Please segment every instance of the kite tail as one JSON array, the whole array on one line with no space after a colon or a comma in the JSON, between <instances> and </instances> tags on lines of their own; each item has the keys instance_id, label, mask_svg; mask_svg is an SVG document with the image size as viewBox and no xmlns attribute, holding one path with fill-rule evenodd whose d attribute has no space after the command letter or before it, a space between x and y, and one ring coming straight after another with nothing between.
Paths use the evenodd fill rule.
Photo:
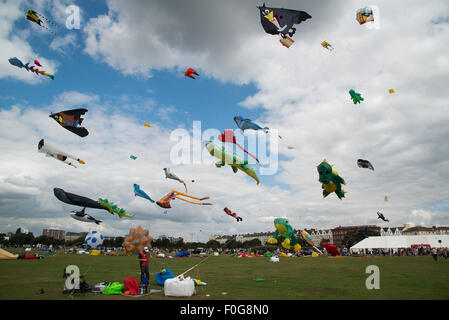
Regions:
<instances>
[{"instance_id":1,"label":"kite tail","mask_svg":"<svg viewBox=\"0 0 449 320\"><path fill-rule=\"evenodd\" d=\"M181 182L184 184L185 188L185 191L187 194L188 190L187 192L187 187L185 182Z\"/></svg>"},{"instance_id":2,"label":"kite tail","mask_svg":"<svg viewBox=\"0 0 449 320\"><path fill-rule=\"evenodd\" d=\"M241 146L237 143L235 144L242 150L253 158L258 162L260 162L258 159L247 151Z\"/></svg>"},{"instance_id":3,"label":"kite tail","mask_svg":"<svg viewBox=\"0 0 449 320\"><path fill-rule=\"evenodd\" d=\"M41 14L36 12L36 14L44 19L50 24L56 27L57 27L62 30L64 28L62 28L50 20L46 18L46 17Z\"/></svg>"}]
</instances>

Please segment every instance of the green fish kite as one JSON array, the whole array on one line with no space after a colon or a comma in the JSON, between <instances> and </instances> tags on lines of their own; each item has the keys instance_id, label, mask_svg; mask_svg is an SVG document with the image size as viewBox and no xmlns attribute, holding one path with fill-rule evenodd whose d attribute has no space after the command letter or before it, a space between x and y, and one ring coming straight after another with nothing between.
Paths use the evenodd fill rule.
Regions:
<instances>
[{"instance_id":1,"label":"green fish kite","mask_svg":"<svg viewBox=\"0 0 449 320\"><path fill-rule=\"evenodd\" d=\"M259 184L259 179L255 171L248 165L248 161L242 159L235 154L226 152L224 147L218 148L212 141L208 141L205 145L206 148L211 155L221 160L214 165L219 168L227 164L231 166L231 167L235 174L239 169L244 172L251 177L256 180L257 184Z\"/></svg>"}]
</instances>

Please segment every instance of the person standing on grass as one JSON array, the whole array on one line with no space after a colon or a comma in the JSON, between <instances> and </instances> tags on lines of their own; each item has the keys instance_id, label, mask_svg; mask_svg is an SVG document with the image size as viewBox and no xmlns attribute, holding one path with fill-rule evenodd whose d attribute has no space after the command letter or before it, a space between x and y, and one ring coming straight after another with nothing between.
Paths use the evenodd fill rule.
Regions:
<instances>
[{"instance_id":1,"label":"person standing on grass","mask_svg":"<svg viewBox=\"0 0 449 320\"><path fill-rule=\"evenodd\" d=\"M138 261L139 259L140 264L141 276L141 283L145 283L144 282L145 277L149 282L150 275L149 274L149 262L150 254L149 249L146 245L142 251L140 251Z\"/></svg>"},{"instance_id":2,"label":"person standing on grass","mask_svg":"<svg viewBox=\"0 0 449 320\"><path fill-rule=\"evenodd\" d=\"M431 252L433 257L436 262L438 258L438 256L436 248L432 248Z\"/></svg>"}]
</instances>

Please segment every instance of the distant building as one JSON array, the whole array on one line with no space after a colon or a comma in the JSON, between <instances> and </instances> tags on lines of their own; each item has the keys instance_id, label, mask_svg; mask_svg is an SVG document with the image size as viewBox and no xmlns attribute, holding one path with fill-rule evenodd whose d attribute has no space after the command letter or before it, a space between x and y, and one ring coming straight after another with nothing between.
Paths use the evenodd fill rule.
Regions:
<instances>
[{"instance_id":1,"label":"distant building","mask_svg":"<svg viewBox=\"0 0 449 320\"><path fill-rule=\"evenodd\" d=\"M449 227L445 226L435 227L437 226L429 227L420 226L416 226L414 227L410 227L402 231L403 236L404 235L448 235L449 233Z\"/></svg>"},{"instance_id":2,"label":"distant building","mask_svg":"<svg viewBox=\"0 0 449 320\"><path fill-rule=\"evenodd\" d=\"M85 236L89 233L85 232L78 233L74 232L67 232L65 235L64 240L67 241L72 241L77 239L81 237L87 237Z\"/></svg>"},{"instance_id":3,"label":"distant building","mask_svg":"<svg viewBox=\"0 0 449 320\"><path fill-rule=\"evenodd\" d=\"M340 226L332 229L333 243L335 246L340 247L340 248L344 246L343 240L346 234L353 231L362 230L371 231L379 233L381 228L379 226L371 225L363 225L361 226L348 226L344 227Z\"/></svg>"},{"instance_id":4,"label":"distant building","mask_svg":"<svg viewBox=\"0 0 449 320\"><path fill-rule=\"evenodd\" d=\"M307 230L308 229L304 230L307 231L311 237L313 242L314 242L315 246L318 246L321 242L323 240L327 241L329 243L333 244L333 239L332 230L330 229L317 230L313 229Z\"/></svg>"},{"instance_id":5,"label":"distant building","mask_svg":"<svg viewBox=\"0 0 449 320\"><path fill-rule=\"evenodd\" d=\"M43 229L42 235L49 237L54 238L58 240L63 240L65 235L65 231L64 230L48 229Z\"/></svg>"}]
</instances>

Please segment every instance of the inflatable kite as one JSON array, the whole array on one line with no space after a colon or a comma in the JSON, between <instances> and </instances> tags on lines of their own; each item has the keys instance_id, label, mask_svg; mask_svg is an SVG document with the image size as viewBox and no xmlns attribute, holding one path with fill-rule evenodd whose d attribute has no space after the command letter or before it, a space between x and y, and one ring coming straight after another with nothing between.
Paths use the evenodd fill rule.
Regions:
<instances>
[{"instance_id":1,"label":"inflatable kite","mask_svg":"<svg viewBox=\"0 0 449 320\"><path fill-rule=\"evenodd\" d=\"M164 208L171 208L170 202L175 199L183 200L184 201L192 204L201 205L212 205L212 203L203 203L193 202L182 198L181 196L187 197L193 199L201 201L208 199L209 199L209 197L199 198L182 193L175 190L172 190L171 192L155 203L161 207Z\"/></svg>"},{"instance_id":2,"label":"inflatable kite","mask_svg":"<svg viewBox=\"0 0 449 320\"><path fill-rule=\"evenodd\" d=\"M291 38L297 29L292 26L298 24L302 22L312 18L309 14L303 11L299 11L295 10L279 8L269 8L264 5L261 7L257 7L260 11L260 17L262 26L265 32L274 35L280 35L281 37L280 41L285 47L289 48L294 42Z\"/></svg>"},{"instance_id":3,"label":"inflatable kite","mask_svg":"<svg viewBox=\"0 0 449 320\"><path fill-rule=\"evenodd\" d=\"M308 233L307 231L303 230L302 229L301 234L302 236L307 243L322 254L322 253L319 249L315 247L314 243L311 237Z\"/></svg>"},{"instance_id":4,"label":"inflatable kite","mask_svg":"<svg viewBox=\"0 0 449 320\"><path fill-rule=\"evenodd\" d=\"M269 132L269 128L267 127L262 128L262 127L253 122L249 119L244 119L243 117L239 116L235 116L234 119L237 125L240 129L243 135L245 129L246 130L250 129L255 130L262 130L266 133L267 133Z\"/></svg>"},{"instance_id":5,"label":"inflatable kite","mask_svg":"<svg viewBox=\"0 0 449 320\"><path fill-rule=\"evenodd\" d=\"M323 242L322 244L325 248L329 255L330 254L332 256L341 256L341 254L338 248L334 245L329 243L325 243Z\"/></svg>"},{"instance_id":6,"label":"inflatable kite","mask_svg":"<svg viewBox=\"0 0 449 320\"><path fill-rule=\"evenodd\" d=\"M15 57L8 59L8 60L10 64L19 68L25 68L28 72L29 70L29 62L28 62L25 64L23 64L21 60L16 57Z\"/></svg>"},{"instance_id":7,"label":"inflatable kite","mask_svg":"<svg viewBox=\"0 0 449 320\"><path fill-rule=\"evenodd\" d=\"M326 41L324 41L320 44L324 47L323 48L327 49L331 51L334 49L331 44L330 44Z\"/></svg>"},{"instance_id":8,"label":"inflatable kite","mask_svg":"<svg viewBox=\"0 0 449 320\"><path fill-rule=\"evenodd\" d=\"M233 212L226 207L225 209L224 207L224 210L227 215L231 216L237 220L237 222L242 221L242 218L238 216L237 215L235 212Z\"/></svg>"},{"instance_id":9,"label":"inflatable kite","mask_svg":"<svg viewBox=\"0 0 449 320\"><path fill-rule=\"evenodd\" d=\"M379 212L377 212L378 218L379 219L380 219L386 222L389 222L389 220L385 218L383 214Z\"/></svg>"},{"instance_id":10,"label":"inflatable kite","mask_svg":"<svg viewBox=\"0 0 449 320\"><path fill-rule=\"evenodd\" d=\"M97 224L98 225L103 221L98 220L91 216L85 213L85 209L87 208L84 208L80 211L70 211L75 213L69 215L73 216L71 217L79 221L86 222L92 222Z\"/></svg>"},{"instance_id":11,"label":"inflatable kite","mask_svg":"<svg viewBox=\"0 0 449 320\"><path fill-rule=\"evenodd\" d=\"M349 92L349 93L354 104L361 103L361 101L364 101L364 98L362 98L360 93L355 92L354 89L350 89Z\"/></svg>"},{"instance_id":12,"label":"inflatable kite","mask_svg":"<svg viewBox=\"0 0 449 320\"><path fill-rule=\"evenodd\" d=\"M169 168L164 168L165 176L166 178L171 179L178 181L183 184L184 184L185 188L185 192L187 192L187 187L184 181L178 177L178 176L173 173L171 173Z\"/></svg>"},{"instance_id":13,"label":"inflatable kite","mask_svg":"<svg viewBox=\"0 0 449 320\"><path fill-rule=\"evenodd\" d=\"M235 174L239 169L244 172L251 177L256 180L257 184L259 184L259 179L255 171L248 165L248 161L242 159L235 154L232 154L224 150L224 147L218 148L212 141L208 141L205 146L211 155L221 160L215 164L218 169L226 164L230 165Z\"/></svg>"},{"instance_id":14,"label":"inflatable kite","mask_svg":"<svg viewBox=\"0 0 449 320\"><path fill-rule=\"evenodd\" d=\"M189 67L185 72L185 76L188 77L192 78L193 79L197 79L194 76L194 75L199 76L199 74L193 69Z\"/></svg>"},{"instance_id":15,"label":"inflatable kite","mask_svg":"<svg viewBox=\"0 0 449 320\"><path fill-rule=\"evenodd\" d=\"M65 163L76 168L76 166L71 162L67 159L73 159L77 161L82 164L86 163L82 160L74 156L64 152L51 145L44 141L42 138L38 144L38 152L45 153L47 157L52 157Z\"/></svg>"},{"instance_id":16,"label":"inflatable kite","mask_svg":"<svg viewBox=\"0 0 449 320\"><path fill-rule=\"evenodd\" d=\"M224 133L219 135L218 138L221 142L225 142L232 143L236 145L242 150L253 158L258 162L260 161L254 156L248 152L241 146L237 143L233 130L227 129L223 131L225 132Z\"/></svg>"},{"instance_id":17,"label":"inflatable kite","mask_svg":"<svg viewBox=\"0 0 449 320\"><path fill-rule=\"evenodd\" d=\"M103 235L99 232L95 230L92 230L87 234L85 239L85 243L89 249L96 249L100 247L103 243L104 239Z\"/></svg>"},{"instance_id":18,"label":"inflatable kite","mask_svg":"<svg viewBox=\"0 0 449 320\"><path fill-rule=\"evenodd\" d=\"M151 202L154 203L155 201L150 198L143 190L141 190L139 185L135 184L133 185L134 189L134 193L136 197L137 196L147 199Z\"/></svg>"},{"instance_id":19,"label":"inflatable kite","mask_svg":"<svg viewBox=\"0 0 449 320\"><path fill-rule=\"evenodd\" d=\"M34 64L40 67L42 67L42 66L39 61L35 59L34 62Z\"/></svg>"},{"instance_id":20,"label":"inflatable kite","mask_svg":"<svg viewBox=\"0 0 449 320\"><path fill-rule=\"evenodd\" d=\"M54 195L61 201L65 203L85 208L102 209L107 210L106 208L102 206L99 202L86 197L80 196L72 193L66 192L63 189L59 188L54 188Z\"/></svg>"},{"instance_id":21,"label":"inflatable kite","mask_svg":"<svg viewBox=\"0 0 449 320\"><path fill-rule=\"evenodd\" d=\"M363 7L365 8L358 9L356 13L356 19L359 23L361 25L368 22L372 22L374 21L374 17L373 10L369 7Z\"/></svg>"},{"instance_id":22,"label":"inflatable kite","mask_svg":"<svg viewBox=\"0 0 449 320\"><path fill-rule=\"evenodd\" d=\"M346 184L343 178L338 175L338 172L334 171L331 166L334 166L327 163L326 159L324 159L323 162L318 165L317 168L319 175L319 179L318 181L322 183L323 194L323 198L327 197L330 193L335 192L340 199L344 198L346 192L342 189L341 184L345 185Z\"/></svg>"},{"instance_id":23,"label":"inflatable kite","mask_svg":"<svg viewBox=\"0 0 449 320\"><path fill-rule=\"evenodd\" d=\"M358 159L357 162L358 167L361 168L367 168L374 171L374 167L372 165L368 160Z\"/></svg>"},{"instance_id":24,"label":"inflatable kite","mask_svg":"<svg viewBox=\"0 0 449 320\"><path fill-rule=\"evenodd\" d=\"M392 94L396 91L392 88L390 88L389 91L390 94Z\"/></svg>"},{"instance_id":25,"label":"inflatable kite","mask_svg":"<svg viewBox=\"0 0 449 320\"><path fill-rule=\"evenodd\" d=\"M126 236L124 240L123 246L127 254L134 253L132 254L137 254L142 251L145 246L149 247L153 239L150 235L148 229L143 229L140 225L136 228L131 228Z\"/></svg>"},{"instance_id":26,"label":"inflatable kite","mask_svg":"<svg viewBox=\"0 0 449 320\"><path fill-rule=\"evenodd\" d=\"M290 250L292 244L294 252L301 250L301 247L295 234L287 219L283 218L275 218L274 223L276 230L272 237L266 241L270 244L277 244L278 242L277 237L280 236L282 246L287 249Z\"/></svg>"},{"instance_id":27,"label":"inflatable kite","mask_svg":"<svg viewBox=\"0 0 449 320\"><path fill-rule=\"evenodd\" d=\"M82 108L80 109L76 109L63 111L56 113L52 113L49 117L53 119L64 128L81 137L86 137L89 133L87 129L81 126L84 119L80 117L85 114L89 110Z\"/></svg>"},{"instance_id":28,"label":"inflatable kite","mask_svg":"<svg viewBox=\"0 0 449 320\"><path fill-rule=\"evenodd\" d=\"M149 127L151 127L151 125L147 123L144 123L144 126Z\"/></svg>"},{"instance_id":29,"label":"inflatable kite","mask_svg":"<svg viewBox=\"0 0 449 320\"><path fill-rule=\"evenodd\" d=\"M47 76L54 80L54 75L52 75L43 70L40 70L33 66L29 67L29 69L37 75L39 75L39 74Z\"/></svg>"},{"instance_id":30,"label":"inflatable kite","mask_svg":"<svg viewBox=\"0 0 449 320\"><path fill-rule=\"evenodd\" d=\"M132 155L130 155L130 159L136 160L138 158L136 156Z\"/></svg>"},{"instance_id":31,"label":"inflatable kite","mask_svg":"<svg viewBox=\"0 0 449 320\"><path fill-rule=\"evenodd\" d=\"M113 203L108 201L107 199L103 199L99 198L98 201L98 203L104 207L112 214L116 213L120 218L126 217L131 218L135 216L136 215L131 215L126 213L126 211L122 208L118 208L118 206Z\"/></svg>"},{"instance_id":32,"label":"inflatable kite","mask_svg":"<svg viewBox=\"0 0 449 320\"><path fill-rule=\"evenodd\" d=\"M28 20L35 23L41 27L47 30L52 33L56 33L49 27L49 23L50 24L56 27L61 28L41 14L33 10L29 9L28 8L26 15L27 20ZM42 18L43 20L39 19Z\"/></svg>"}]
</instances>

